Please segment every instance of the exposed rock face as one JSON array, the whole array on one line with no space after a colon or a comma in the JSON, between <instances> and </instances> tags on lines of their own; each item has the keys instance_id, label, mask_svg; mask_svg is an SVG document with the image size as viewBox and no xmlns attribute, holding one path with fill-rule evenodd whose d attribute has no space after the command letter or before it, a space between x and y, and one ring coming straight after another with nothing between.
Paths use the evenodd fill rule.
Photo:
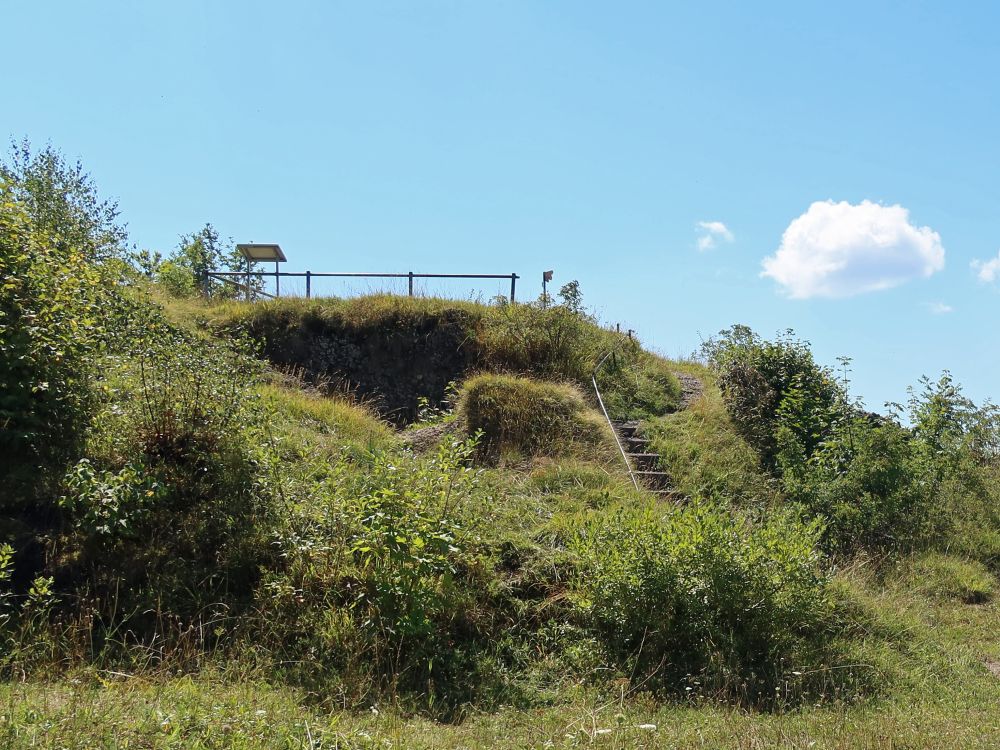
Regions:
<instances>
[{"instance_id":1,"label":"exposed rock face","mask_svg":"<svg viewBox=\"0 0 1000 750\"><path fill-rule=\"evenodd\" d=\"M446 310L438 315L383 318L368 325L344 325L339 320L306 315L296 319L272 319L254 325L249 333L263 343L263 354L276 365L302 368L307 375L328 380L356 393L358 397L370 401L382 416L398 424L406 424L415 419L419 397L425 397L434 404L443 400L449 382L459 379L475 365L479 354L471 331L474 324L459 310Z\"/></svg>"}]
</instances>

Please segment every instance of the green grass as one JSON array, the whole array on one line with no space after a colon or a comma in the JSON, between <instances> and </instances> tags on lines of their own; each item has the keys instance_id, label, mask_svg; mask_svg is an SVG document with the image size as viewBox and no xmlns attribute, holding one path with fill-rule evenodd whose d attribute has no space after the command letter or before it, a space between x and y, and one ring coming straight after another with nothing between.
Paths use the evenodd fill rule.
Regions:
<instances>
[{"instance_id":1,"label":"green grass","mask_svg":"<svg viewBox=\"0 0 1000 750\"><path fill-rule=\"evenodd\" d=\"M405 320L404 351L418 350L444 319L458 340L496 347L481 359L500 371L458 374L463 394L454 418L466 431L485 430L484 454L450 463L446 451L414 455L370 400L271 370L245 396L258 414L236 447L248 451L242 497L261 500L257 577L248 575L240 615L206 637L204 619L165 620L178 636L146 631L147 642L90 652L86 618L73 621L50 641L43 626L31 631L32 642L3 644L8 680L0 685L0 747L27 748L635 747L996 747L1000 737L1000 655L997 586L986 536L974 556L943 551L869 565L861 558L831 563L833 582L819 585L818 649L786 652L803 663L777 665L777 697L748 708L732 685L710 684L707 671L655 687L628 664L633 654L615 655L586 605L588 561L618 571L604 582L625 609L662 561L645 532L688 513L633 490L604 422L578 378L584 358L560 336L582 336L588 356L607 344L609 334L588 321L444 300L374 296L352 300L289 300L252 306L241 303L166 302L169 317L205 341L213 332L266 323L270 334L341 327L372 341ZM636 350L605 376L614 409L642 418L678 489L709 504L719 519L735 516L748 524L716 546L752 573L781 558L782 541L757 533L784 499L731 422L710 371L695 362L673 362ZM684 541L689 568L658 572L682 609L687 585L704 597L706 616L691 625L692 638L725 644L718 622L741 624L750 619L726 566L701 570L710 553ZM224 536L231 503L211 485L198 486L200 506L186 509L188 524L216 513ZM508 366L521 340L503 337L523 323L536 326L522 342L545 359L535 372ZM706 392L688 410L674 412L679 393L675 370L701 378ZM614 527L644 508L649 521ZM108 442L127 420L106 425ZM658 634L665 655L670 656L670 634ZM390 366L378 375L391 383L397 373ZM648 623L650 644L663 621ZM397 352L394 344L382 347L388 363ZM390 611L407 596L409 611ZM413 371L404 356L391 365ZM578 544L588 532L598 547ZM56 590L66 603L77 592ZM819 689L796 691L796 680ZM195 588L169 591L182 599ZM210 574L214 548L204 556ZM776 601L789 594L777 583Z\"/></svg>"},{"instance_id":2,"label":"green grass","mask_svg":"<svg viewBox=\"0 0 1000 750\"><path fill-rule=\"evenodd\" d=\"M711 372L707 368L686 362L675 369L700 378L706 387L702 396L687 409L650 420L646 428L652 439L651 449L661 454L661 462L679 490L688 497L710 498L739 505L769 505L780 501L775 481L764 472L754 451L737 432L728 415Z\"/></svg>"},{"instance_id":3,"label":"green grass","mask_svg":"<svg viewBox=\"0 0 1000 750\"><path fill-rule=\"evenodd\" d=\"M529 456L594 455L599 452L612 457L613 438L606 421L598 412L590 408L579 389L569 384L548 382L510 375L481 374L471 378L464 383L458 406L458 413L471 433L483 431L482 447L487 454L496 457L512 454Z\"/></svg>"},{"instance_id":4,"label":"green grass","mask_svg":"<svg viewBox=\"0 0 1000 750\"><path fill-rule=\"evenodd\" d=\"M394 431L369 408L349 398L337 396L325 396L280 384L281 379L275 378L276 382L263 384L260 388L263 403L278 419L278 426L292 440L320 442L332 455L347 445L371 449L392 447L398 442Z\"/></svg>"},{"instance_id":5,"label":"green grass","mask_svg":"<svg viewBox=\"0 0 1000 750\"><path fill-rule=\"evenodd\" d=\"M14 750L33 748L357 748L376 747L407 748L691 748L714 747L765 748L995 748L1000 741L1000 679L985 666L988 660L1000 664L1000 612L996 604L968 605L928 597L898 582L881 584L862 570L847 571L844 584L882 603L884 614L900 623L890 638L875 629L860 642L870 654L881 650L898 674L892 689L883 696L853 704L838 703L767 713L742 710L704 698L691 702L655 702L624 681L598 689L579 685L565 687L556 703L526 711L508 707L487 712L467 711L459 723L442 723L397 710L390 699L359 712L320 707L308 692L275 684L232 663L181 676L162 673L135 675L88 669L55 681L9 682L0 686L0 746ZM914 563L903 561L899 575L905 580Z\"/></svg>"}]
</instances>

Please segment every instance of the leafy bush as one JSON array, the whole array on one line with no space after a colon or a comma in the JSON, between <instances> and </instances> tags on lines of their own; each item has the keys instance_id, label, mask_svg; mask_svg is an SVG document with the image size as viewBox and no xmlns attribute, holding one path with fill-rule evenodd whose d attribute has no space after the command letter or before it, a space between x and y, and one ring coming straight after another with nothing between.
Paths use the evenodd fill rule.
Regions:
<instances>
[{"instance_id":1,"label":"leafy bush","mask_svg":"<svg viewBox=\"0 0 1000 750\"><path fill-rule=\"evenodd\" d=\"M785 514L755 523L715 506L697 504L665 514L651 507L620 508L589 514L571 545L579 558L578 603L621 669L664 691L682 691L687 687L724 691L753 701L770 695L787 670L797 669L795 659L824 622L829 606L816 543L822 530L818 523L804 524Z\"/></svg>"},{"instance_id":2,"label":"leafy bush","mask_svg":"<svg viewBox=\"0 0 1000 750\"><path fill-rule=\"evenodd\" d=\"M215 228L207 223L201 230L183 236L174 251L165 259L157 252L143 251L135 255L133 260L146 275L154 280L172 296L182 298L204 293L223 299L234 299L244 294L247 280L241 277L236 284L209 278L208 274L213 271L248 271L246 260L234 246L231 238L224 242ZM250 277L249 282L251 290L258 291L263 288L263 281L258 277ZM257 264L251 262L249 270L254 271Z\"/></svg>"},{"instance_id":3,"label":"leafy bush","mask_svg":"<svg viewBox=\"0 0 1000 750\"><path fill-rule=\"evenodd\" d=\"M22 507L43 492L46 469L72 459L77 452L93 406L92 378L95 356L107 336L99 315L104 279L98 270L88 262L84 249L64 246L60 238L44 234L34 226L10 183L0 181L0 428L0 450L5 455L0 479L8 488L0 507Z\"/></svg>"},{"instance_id":4,"label":"leafy bush","mask_svg":"<svg viewBox=\"0 0 1000 750\"><path fill-rule=\"evenodd\" d=\"M600 417L587 407L580 393L574 387L508 375L487 375L483 374L466 380L458 411L470 431L483 433L482 448L486 454L495 458L509 451L530 456L542 454L553 455L565 454L576 448L592 448L604 440L607 429Z\"/></svg>"},{"instance_id":5,"label":"leafy bush","mask_svg":"<svg viewBox=\"0 0 1000 750\"><path fill-rule=\"evenodd\" d=\"M815 364L807 345L787 334L774 342L763 341L744 326L736 326L707 344L704 350L717 371L728 414L759 453L762 463L778 477L785 492L812 515L826 520L826 547L848 552L863 547L905 549L927 544L950 544L958 527L968 528L973 513L978 512L984 524L971 545L989 556L996 549L997 521L991 510L990 477L995 470L1000 442L1000 417L992 404L977 408L946 373L936 383L923 378L920 393L911 388L907 416L912 428L900 426L903 407L896 404L893 416L871 415L850 400L845 385L836 382L829 371Z\"/></svg>"},{"instance_id":6,"label":"leafy bush","mask_svg":"<svg viewBox=\"0 0 1000 750\"><path fill-rule=\"evenodd\" d=\"M746 326L736 325L703 344L703 354L717 373L718 384L733 422L747 440L758 452L765 467L774 468L777 456L779 431L784 430L786 440L797 440L806 456L821 442L826 431L836 419L843 401L843 393L829 371L816 365L807 342L795 339L790 330L773 342L763 340Z\"/></svg>"},{"instance_id":7,"label":"leafy bush","mask_svg":"<svg viewBox=\"0 0 1000 750\"><path fill-rule=\"evenodd\" d=\"M352 677L397 689L437 690L434 685L451 685L449 701L477 688L462 648L474 648L479 636L475 612L480 546L475 509L465 507L473 497L486 501L479 489L480 472L469 466L477 441L444 441L432 456L394 456L376 451L359 467L346 460L338 462L312 499L299 507L275 538L285 564L270 574L259 592L259 609L272 645L291 659L311 655L296 674L299 679L314 679L333 673L358 671Z\"/></svg>"},{"instance_id":8,"label":"leafy bush","mask_svg":"<svg viewBox=\"0 0 1000 750\"><path fill-rule=\"evenodd\" d=\"M119 223L119 210L116 202L100 199L95 185L80 162L69 163L60 152L49 145L34 152L27 140L13 144L8 159L0 165L0 182L6 182L10 191L7 195L23 209L37 236L46 238L56 254L64 259L74 253L86 263L100 262L124 256L127 234L124 225Z\"/></svg>"},{"instance_id":9,"label":"leafy bush","mask_svg":"<svg viewBox=\"0 0 1000 750\"><path fill-rule=\"evenodd\" d=\"M149 302L137 297L124 304L113 321L119 337L105 360L100 388L102 403L88 435L87 457L66 474L61 505L69 529L60 546L61 579L89 580L95 594L111 606L110 592L118 592L116 606L152 607L188 619L211 601L236 609L249 603L259 566L270 554L267 537L274 525L273 489L270 474L273 451L265 429L266 419L254 393L260 364L236 348L207 341L171 326Z\"/></svg>"}]
</instances>

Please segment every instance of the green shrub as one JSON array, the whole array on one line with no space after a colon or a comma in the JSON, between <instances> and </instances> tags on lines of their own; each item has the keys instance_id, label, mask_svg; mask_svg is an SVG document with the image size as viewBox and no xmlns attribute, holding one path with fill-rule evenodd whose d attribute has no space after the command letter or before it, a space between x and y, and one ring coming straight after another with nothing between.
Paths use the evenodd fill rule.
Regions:
<instances>
[{"instance_id":1,"label":"green shrub","mask_svg":"<svg viewBox=\"0 0 1000 750\"><path fill-rule=\"evenodd\" d=\"M763 340L746 326L736 325L703 345L703 353L717 373L718 384L733 422L758 453L767 469L774 468L778 451L778 433L784 429L788 439L798 440L806 457L821 442L826 432L843 410L844 394L829 372L815 363L807 342L795 339L790 330L773 342Z\"/></svg>"},{"instance_id":2,"label":"green shrub","mask_svg":"<svg viewBox=\"0 0 1000 750\"><path fill-rule=\"evenodd\" d=\"M6 488L0 509L26 508L30 499L43 495L47 470L73 458L78 451L95 402L91 384L96 357L106 335L101 319L100 305L105 281L98 269L90 264L83 249L63 246L59 238L39 233L16 198L12 184L0 181L0 429L0 449L4 456L0 478Z\"/></svg>"},{"instance_id":3,"label":"green shrub","mask_svg":"<svg viewBox=\"0 0 1000 750\"><path fill-rule=\"evenodd\" d=\"M789 458L790 450L785 446L778 459L783 485L790 498L803 504L811 514L825 519L827 524L827 546L847 552L862 548L898 549L908 547L933 537L936 530L937 499L932 490L930 467L905 429L891 422L876 425L865 419L853 419L830 435L820 448L807 458L802 457L800 445Z\"/></svg>"},{"instance_id":4,"label":"green shrub","mask_svg":"<svg viewBox=\"0 0 1000 750\"><path fill-rule=\"evenodd\" d=\"M633 507L590 513L571 546L578 556L580 568L576 586L579 605L621 669L663 691L682 691L687 687L726 692L754 701L773 695L774 686L791 670L800 668L795 661L824 622L829 606L816 543L822 530L817 523L804 524L787 515L777 515L756 524L715 506L696 504L666 513L652 507Z\"/></svg>"},{"instance_id":5,"label":"green shrub","mask_svg":"<svg viewBox=\"0 0 1000 750\"><path fill-rule=\"evenodd\" d=\"M249 603L260 565L271 553L267 539L274 526L273 450L265 428L266 418L255 394L260 364L234 347L208 341L173 327L145 300L138 296L125 304L115 320L117 338L103 365L99 389L103 399L89 433L85 458L65 475L61 506L67 528L56 562L61 580L88 581L93 594L109 607L155 610L188 619L212 602L236 611ZM140 618L130 625L137 632L153 625Z\"/></svg>"},{"instance_id":6,"label":"green shrub","mask_svg":"<svg viewBox=\"0 0 1000 750\"><path fill-rule=\"evenodd\" d=\"M260 615L270 646L290 660L306 659L294 673L296 679L322 682L337 674L351 673L354 679L372 680L377 687L422 692L426 700L458 701L479 688L465 655L485 645L476 613L481 587L477 582L481 544L477 509L465 507L474 499L487 503L479 488L480 472L468 466L476 446L475 440L443 442L431 456L395 456L377 451L359 466L342 459L309 500L297 507L275 541L285 563L269 574L259 592Z\"/></svg>"},{"instance_id":7,"label":"green shrub","mask_svg":"<svg viewBox=\"0 0 1000 750\"><path fill-rule=\"evenodd\" d=\"M931 544L945 547L955 544L988 560L996 552L998 526L990 486L1000 446L1000 414L992 404L977 408L946 373L936 382L923 378L920 393L911 388L907 417L912 427L901 426L902 406L895 405L892 416L871 415L849 399L845 384L835 382L829 370L816 365L807 344L787 334L774 342L763 341L744 326L735 326L705 346L705 351L716 370L726 406L732 420L757 451L763 465L778 478L785 493L814 516L825 520L827 548L848 552L864 547L897 550ZM957 537L958 528L967 533L977 512L982 529Z\"/></svg>"},{"instance_id":8,"label":"green shrub","mask_svg":"<svg viewBox=\"0 0 1000 750\"><path fill-rule=\"evenodd\" d=\"M482 431L482 450L493 458L509 452L531 456L565 454L577 449L592 449L608 437L606 423L593 411L589 409L580 393L572 386L540 381L518 376L483 374L466 381L459 405L459 412L470 432Z\"/></svg>"}]
</instances>

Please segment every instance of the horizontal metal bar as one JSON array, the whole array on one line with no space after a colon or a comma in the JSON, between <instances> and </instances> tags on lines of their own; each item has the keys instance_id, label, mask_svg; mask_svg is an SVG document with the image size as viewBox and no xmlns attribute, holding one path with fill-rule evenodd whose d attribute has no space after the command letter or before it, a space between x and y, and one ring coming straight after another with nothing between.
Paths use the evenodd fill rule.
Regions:
<instances>
[{"instance_id":1,"label":"horizontal metal bar","mask_svg":"<svg viewBox=\"0 0 1000 750\"><path fill-rule=\"evenodd\" d=\"M273 299L277 297L261 290L252 290L244 283L240 283L229 278L218 277L218 280L234 285L243 290L255 294L264 296ZM208 277L217 277L217 275L213 272L209 272ZM239 276L245 276L245 274L235 274ZM232 274L226 274L227 276Z\"/></svg>"},{"instance_id":2,"label":"horizontal metal bar","mask_svg":"<svg viewBox=\"0 0 1000 750\"><path fill-rule=\"evenodd\" d=\"M454 274L394 273L336 273L308 272L310 277L362 277L385 278L443 278L492 279L520 279L520 275L514 274ZM267 277L281 276L286 277L306 277L307 272L273 272L256 271L248 273L250 276ZM248 272L221 272L213 271L208 274L214 277L246 277Z\"/></svg>"}]
</instances>

